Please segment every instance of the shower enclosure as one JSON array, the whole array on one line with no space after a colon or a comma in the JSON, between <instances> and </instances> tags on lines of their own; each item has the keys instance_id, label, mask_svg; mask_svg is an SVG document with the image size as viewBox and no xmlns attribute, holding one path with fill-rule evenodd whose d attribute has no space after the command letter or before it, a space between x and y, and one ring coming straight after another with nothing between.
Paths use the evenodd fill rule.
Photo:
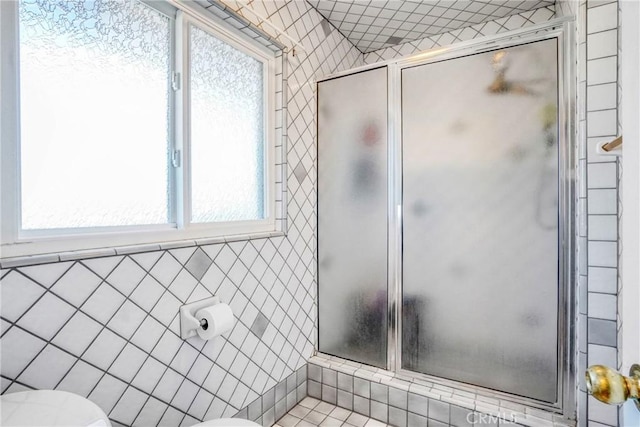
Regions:
<instances>
[{"instance_id":1,"label":"shower enclosure","mask_svg":"<svg viewBox=\"0 0 640 427\"><path fill-rule=\"evenodd\" d=\"M319 352L465 389L563 413L571 404L571 316L573 218L570 80L569 60L564 54L566 29L558 28L434 51L397 61L370 66L319 81L317 86L318 112L318 212Z\"/></svg>"}]
</instances>

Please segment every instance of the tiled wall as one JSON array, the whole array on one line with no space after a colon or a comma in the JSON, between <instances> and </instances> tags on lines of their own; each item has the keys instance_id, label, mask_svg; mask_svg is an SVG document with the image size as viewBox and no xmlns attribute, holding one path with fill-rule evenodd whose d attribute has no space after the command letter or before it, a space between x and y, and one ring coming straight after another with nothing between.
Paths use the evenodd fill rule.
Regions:
<instances>
[{"instance_id":1,"label":"tiled wall","mask_svg":"<svg viewBox=\"0 0 640 427\"><path fill-rule=\"evenodd\" d=\"M409 55L437 47L444 46L460 42L497 34L545 22L555 17L555 10L553 6L549 6L530 11L505 17L497 20L486 22L461 29L390 47L378 50L364 55L364 61L368 64Z\"/></svg>"},{"instance_id":2,"label":"tiled wall","mask_svg":"<svg viewBox=\"0 0 640 427\"><path fill-rule=\"evenodd\" d=\"M618 60L619 48L618 2L614 0L562 0L556 3L557 16L577 15L578 77L577 109L579 117L576 153L577 195L577 260L578 296L577 304L578 354L577 377L580 382L577 399L579 425L619 425L618 411L615 406L604 405L586 394L583 378L583 373L587 366L597 363L619 368L618 349L620 333L618 315L619 273L618 269L619 247L618 243L619 187L619 164L616 157L599 156L595 150L597 143L610 140L620 133ZM550 7L422 40L365 54L365 62L370 63L411 54L423 50L506 31L546 21L554 16Z\"/></svg>"},{"instance_id":3,"label":"tiled wall","mask_svg":"<svg viewBox=\"0 0 640 427\"><path fill-rule=\"evenodd\" d=\"M479 395L470 390L455 389L416 378L329 356L317 355L309 360L307 378L309 396L316 398L396 427L454 426L458 427L475 426L523 426L550 427L572 425L547 412L506 401Z\"/></svg>"},{"instance_id":4,"label":"tiled wall","mask_svg":"<svg viewBox=\"0 0 640 427\"><path fill-rule=\"evenodd\" d=\"M303 45L306 51L288 57L288 78L284 89L288 92L287 134L288 231L286 236L132 253L125 250L117 255L2 269L1 274L1 384L3 393L32 388L68 390L89 398L100 406L117 425L189 425L200 420L234 415L244 407L249 417L269 423L298 401L305 389L304 373L296 374L314 352L316 331L315 240L315 108L312 79L362 64L362 54L330 26L322 25L322 17L304 1L276 2L254 2L250 5ZM207 342L194 338L184 341L179 338L178 306L216 294L230 304L238 320L231 334ZM284 45L292 44L265 25L264 30ZM218 16L226 6L217 3L213 10ZM231 2L226 5L234 11L239 7ZM250 14L244 13L248 20L256 19ZM284 379L286 387L276 385Z\"/></svg>"},{"instance_id":5,"label":"tiled wall","mask_svg":"<svg viewBox=\"0 0 640 427\"><path fill-rule=\"evenodd\" d=\"M616 368L620 366L618 360L619 330L618 311L619 278L618 263L619 165L617 157L600 155L595 151L598 144L614 139L619 131L619 83L618 72L619 34L618 1L580 1L578 12L578 111L579 115L578 162L579 185L578 190L578 259L579 265L578 378L582 380L584 370L590 365L601 364ZM620 425L617 406L606 405L586 395L585 385L581 380L578 393L579 424L593 426L607 425L614 426Z\"/></svg>"}]
</instances>

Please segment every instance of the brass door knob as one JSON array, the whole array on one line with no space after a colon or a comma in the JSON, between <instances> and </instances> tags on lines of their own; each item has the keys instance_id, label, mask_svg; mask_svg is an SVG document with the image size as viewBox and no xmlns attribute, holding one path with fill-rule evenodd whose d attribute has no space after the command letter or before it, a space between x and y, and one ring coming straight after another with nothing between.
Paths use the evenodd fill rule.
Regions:
<instances>
[{"instance_id":1,"label":"brass door knob","mask_svg":"<svg viewBox=\"0 0 640 427\"><path fill-rule=\"evenodd\" d=\"M640 411L640 370L640 365L634 364L630 370L629 377L626 377L612 369L601 365L594 365L588 368L585 374L587 391L597 399L608 404L622 404L628 399L634 399L637 407Z\"/></svg>"}]
</instances>

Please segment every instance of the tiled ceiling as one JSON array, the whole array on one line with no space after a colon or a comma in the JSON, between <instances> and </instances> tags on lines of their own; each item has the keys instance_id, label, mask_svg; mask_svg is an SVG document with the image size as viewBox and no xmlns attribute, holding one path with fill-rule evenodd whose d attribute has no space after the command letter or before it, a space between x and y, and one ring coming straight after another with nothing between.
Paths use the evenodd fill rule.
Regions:
<instances>
[{"instance_id":1,"label":"tiled ceiling","mask_svg":"<svg viewBox=\"0 0 640 427\"><path fill-rule=\"evenodd\" d=\"M370 0L306 0L315 8L361 51L367 53L383 48L455 30L461 28L552 5L556 0L416 0L398 1Z\"/></svg>"}]
</instances>

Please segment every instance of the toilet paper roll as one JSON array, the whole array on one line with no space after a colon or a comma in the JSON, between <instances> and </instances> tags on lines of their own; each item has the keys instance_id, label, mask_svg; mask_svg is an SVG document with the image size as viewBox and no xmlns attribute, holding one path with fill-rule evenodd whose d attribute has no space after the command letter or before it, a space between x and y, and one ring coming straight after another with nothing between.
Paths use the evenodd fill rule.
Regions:
<instances>
[{"instance_id":1,"label":"toilet paper roll","mask_svg":"<svg viewBox=\"0 0 640 427\"><path fill-rule=\"evenodd\" d=\"M202 326L197 329L197 333L203 340L209 340L231 330L234 324L234 317L231 309L228 304L221 303L201 309L196 312L196 317L199 321L203 320L207 320L206 329Z\"/></svg>"}]
</instances>

